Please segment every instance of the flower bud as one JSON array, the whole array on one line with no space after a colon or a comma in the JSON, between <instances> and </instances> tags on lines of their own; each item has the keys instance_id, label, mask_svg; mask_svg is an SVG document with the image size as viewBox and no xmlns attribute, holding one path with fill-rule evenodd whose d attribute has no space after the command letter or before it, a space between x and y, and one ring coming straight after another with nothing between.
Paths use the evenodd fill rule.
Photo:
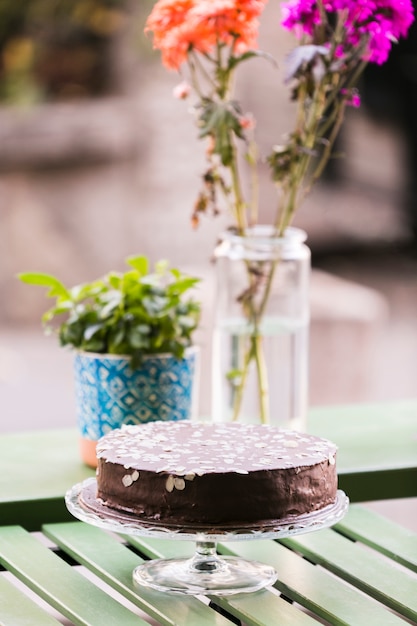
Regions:
<instances>
[{"instance_id":1,"label":"flower bud","mask_svg":"<svg viewBox=\"0 0 417 626\"><path fill-rule=\"evenodd\" d=\"M185 99L190 95L191 89L189 84L185 81L184 81L180 83L173 89L173 94L175 98L184 100Z\"/></svg>"},{"instance_id":2,"label":"flower bud","mask_svg":"<svg viewBox=\"0 0 417 626\"><path fill-rule=\"evenodd\" d=\"M246 114L239 117L239 122L242 129L251 130L255 127L256 124L253 115L250 113L246 113Z\"/></svg>"}]
</instances>

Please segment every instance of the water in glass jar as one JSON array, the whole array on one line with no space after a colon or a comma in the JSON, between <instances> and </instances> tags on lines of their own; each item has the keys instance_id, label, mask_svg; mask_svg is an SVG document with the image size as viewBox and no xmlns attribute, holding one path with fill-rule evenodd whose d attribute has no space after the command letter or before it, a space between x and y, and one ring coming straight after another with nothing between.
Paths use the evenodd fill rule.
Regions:
<instances>
[{"instance_id":1,"label":"water in glass jar","mask_svg":"<svg viewBox=\"0 0 417 626\"><path fill-rule=\"evenodd\" d=\"M262 345L267 371L269 393L270 421L272 425L295 430L306 430L308 358L308 319L295 319L282 317L265 317L261 325ZM245 355L249 345L248 333L250 329L245 319L237 317L225 320L215 329L213 339L213 385L212 408L214 421L230 421L233 416L233 406L239 379L238 372L242 371ZM259 391L255 362L253 358L245 384L244 393L238 420L260 422Z\"/></svg>"}]
</instances>

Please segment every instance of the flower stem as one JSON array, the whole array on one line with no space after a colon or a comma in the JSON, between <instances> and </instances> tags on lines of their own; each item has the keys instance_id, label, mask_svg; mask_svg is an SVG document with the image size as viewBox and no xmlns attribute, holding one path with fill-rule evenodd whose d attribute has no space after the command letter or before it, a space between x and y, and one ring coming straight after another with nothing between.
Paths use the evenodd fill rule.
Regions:
<instances>
[{"instance_id":1,"label":"flower stem","mask_svg":"<svg viewBox=\"0 0 417 626\"><path fill-rule=\"evenodd\" d=\"M250 343L245 355L244 362L241 375L239 384L235 392L233 404L233 410L232 421L238 421L242 403L243 398L243 394L246 384L250 364L253 357L253 351L254 345L253 341L254 337L252 335L250 338Z\"/></svg>"},{"instance_id":2,"label":"flower stem","mask_svg":"<svg viewBox=\"0 0 417 626\"><path fill-rule=\"evenodd\" d=\"M263 345L263 338L258 327L254 327L253 331L250 335L249 340L249 345L244 358L244 364L242 369L240 381L235 393L233 405L233 413L232 420L237 422L239 415L241 408L248 375L251 362L255 360L259 397L259 415L261 423L270 423L270 417L268 375Z\"/></svg>"},{"instance_id":3,"label":"flower stem","mask_svg":"<svg viewBox=\"0 0 417 626\"><path fill-rule=\"evenodd\" d=\"M237 163L236 148L233 144L234 155L229 167L231 176L233 194L234 198L234 206L235 218L240 236L244 236L245 230L247 226L246 206L242 194L239 173Z\"/></svg>"},{"instance_id":4,"label":"flower stem","mask_svg":"<svg viewBox=\"0 0 417 626\"><path fill-rule=\"evenodd\" d=\"M252 338L255 345L254 356L256 364L259 392L259 399L260 419L261 423L269 423L270 419L269 393L269 389L266 362L263 347L263 339L262 334L258 333Z\"/></svg>"}]
</instances>

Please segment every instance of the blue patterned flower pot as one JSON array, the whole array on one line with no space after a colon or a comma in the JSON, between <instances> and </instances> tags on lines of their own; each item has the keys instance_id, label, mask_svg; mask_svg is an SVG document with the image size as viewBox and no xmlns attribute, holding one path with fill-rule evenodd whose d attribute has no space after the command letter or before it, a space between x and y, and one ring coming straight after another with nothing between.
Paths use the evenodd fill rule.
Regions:
<instances>
[{"instance_id":1,"label":"blue patterned flower pot","mask_svg":"<svg viewBox=\"0 0 417 626\"><path fill-rule=\"evenodd\" d=\"M74 362L77 422L81 438L81 454L85 463L95 466L95 443L102 436L111 430L126 424L138 424L160 420L179 420L190 419L194 416L196 405L196 378L198 347L192 347L187 350L184 358L179 360L168 354L145 357L141 366L137 369L131 369L129 358L121 356L83 352L76 353Z\"/></svg>"}]
</instances>

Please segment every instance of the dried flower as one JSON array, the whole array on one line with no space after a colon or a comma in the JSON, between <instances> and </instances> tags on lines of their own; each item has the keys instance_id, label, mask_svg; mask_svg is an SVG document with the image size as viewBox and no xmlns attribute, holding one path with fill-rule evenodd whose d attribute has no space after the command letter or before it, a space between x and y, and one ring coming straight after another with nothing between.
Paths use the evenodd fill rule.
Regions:
<instances>
[{"instance_id":1,"label":"dried flower","mask_svg":"<svg viewBox=\"0 0 417 626\"><path fill-rule=\"evenodd\" d=\"M243 115L241 116L239 120L242 129L246 130L250 130L254 129L256 125L256 121L254 117L251 113L247 113L249 114Z\"/></svg>"}]
</instances>

